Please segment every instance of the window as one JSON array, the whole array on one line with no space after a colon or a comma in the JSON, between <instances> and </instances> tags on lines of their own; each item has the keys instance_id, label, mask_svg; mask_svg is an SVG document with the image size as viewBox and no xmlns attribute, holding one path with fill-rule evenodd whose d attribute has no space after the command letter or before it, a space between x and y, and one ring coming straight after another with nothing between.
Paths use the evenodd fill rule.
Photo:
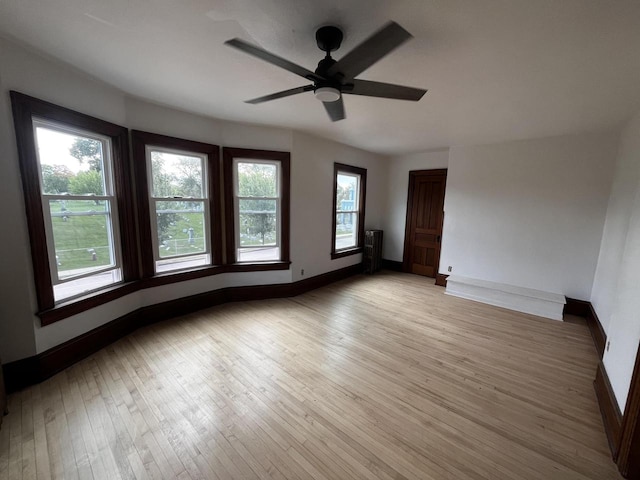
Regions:
<instances>
[{"instance_id":1,"label":"window","mask_svg":"<svg viewBox=\"0 0 640 480\"><path fill-rule=\"evenodd\" d=\"M144 277L151 277L158 274L192 271L221 264L219 197L219 163L217 146L134 130L132 135L135 161L141 192L139 199L141 213ZM212 272L200 271L204 275Z\"/></svg>"},{"instance_id":2,"label":"window","mask_svg":"<svg viewBox=\"0 0 640 480\"><path fill-rule=\"evenodd\" d=\"M280 259L280 237L279 233L280 215L280 184L278 162L234 159L234 172L235 206L237 214L235 226L235 236L237 249L236 256L236 262L249 262L272 261Z\"/></svg>"},{"instance_id":3,"label":"window","mask_svg":"<svg viewBox=\"0 0 640 480\"><path fill-rule=\"evenodd\" d=\"M227 231L227 263L241 264L271 264L286 262L288 267L289 256L289 153L279 152L225 148L224 153L226 179L225 183L226 193L225 201L227 209L226 227Z\"/></svg>"},{"instance_id":4,"label":"window","mask_svg":"<svg viewBox=\"0 0 640 480\"><path fill-rule=\"evenodd\" d=\"M109 138L34 117L33 124L35 131L38 165L40 172L40 189L52 285L56 302L81 295L121 281L122 275L117 222L117 206L113 184L111 154L111 144Z\"/></svg>"},{"instance_id":5,"label":"window","mask_svg":"<svg viewBox=\"0 0 640 480\"><path fill-rule=\"evenodd\" d=\"M125 128L11 91L15 127L24 190L39 310L46 311L88 295L94 295L136 277L136 261L134 241L131 236L133 221L131 213L128 179L127 132Z\"/></svg>"},{"instance_id":6,"label":"window","mask_svg":"<svg viewBox=\"0 0 640 480\"><path fill-rule=\"evenodd\" d=\"M366 169L335 163L334 168L334 180L333 197L334 205L332 249L331 254L333 259L361 252L363 248L366 181Z\"/></svg>"},{"instance_id":7,"label":"window","mask_svg":"<svg viewBox=\"0 0 640 480\"><path fill-rule=\"evenodd\" d=\"M153 247L156 273L211 264L209 243L210 237L209 210L206 180L206 155L198 156L183 152L170 151L156 147L147 147L147 165L150 181L149 198L151 209Z\"/></svg>"}]
</instances>

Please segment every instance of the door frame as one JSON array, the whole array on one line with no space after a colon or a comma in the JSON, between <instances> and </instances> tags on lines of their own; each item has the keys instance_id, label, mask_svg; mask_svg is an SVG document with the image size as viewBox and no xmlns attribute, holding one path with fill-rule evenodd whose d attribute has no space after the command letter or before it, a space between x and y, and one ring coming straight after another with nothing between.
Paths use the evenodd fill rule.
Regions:
<instances>
[{"instance_id":1,"label":"door frame","mask_svg":"<svg viewBox=\"0 0 640 480\"><path fill-rule=\"evenodd\" d=\"M415 170L409 172L409 179L406 210L405 231L405 235L403 253L403 259L402 272L410 272L410 257L409 253L410 233L412 214L412 208L413 198L415 194L415 183L416 177L426 175L439 176L444 174L445 180L445 196L446 194L446 182L448 169L443 169ZM440 257L442 242L442 236L441 234L440 244L440 248L438 252L438 257L436 263L437 267L435 276L437 276L439 272ZM442 220L442 224L444 221L444 213L443 211ZM439 227L442 231L443 224Z\"/></svg>"},{"instance_id":2,"label":"door frame","mask_svg":"<svg viewBox=\"0 0 640 480\"><path fill-rule=\"evenodd\" d=\"M623 477L628 478L636 478L640 472L640 347L637 352L632 377L629 388L627 399L621 421L619 436L617 439L617 450L612 449L612 457ZM601 368L605 368L601 360ZM607 430L607 424L605 420L605 430ZM611 399L615 403L615 397Z\"/></svg>"}]
</instances>

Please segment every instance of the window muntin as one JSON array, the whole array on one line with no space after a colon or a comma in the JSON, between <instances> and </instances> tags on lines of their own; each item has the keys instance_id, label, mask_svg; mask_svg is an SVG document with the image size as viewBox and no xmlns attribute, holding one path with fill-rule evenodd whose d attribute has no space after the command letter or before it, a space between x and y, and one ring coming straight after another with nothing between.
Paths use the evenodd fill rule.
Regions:
<instances>
[{"instance_id":1,"label":"window muntin","mask_svg":"<svg viewBox=\"0 0 640 480\"><path fill-rule=\"evenodd\" d=\"M40 195L43 208L46 243L55 303L70 299L122 281L123 277L120 257L117 206L114 188L111 138L44 119L32 118L40 185Z\"/></svg>"},{"instance_id":2,"label":"window muntin","mask_svg":"<svg viewBox=\"0 0 640 480\"><path fill-rule=\"evenodd\" d=\"M204 154L148 145L146 148L147 170L154 264L155 272L160 273L211 265L211 237L209 187L207 183L208 156Z\"/></svg>"},{"instance_id":3,"label":"window muntin","mask_svg":"<svg viewBox=\"0 0 640 480\"><path fill-rule=\"evenodd\" d=\"M233 168L236 260L238 263L276 261L281 259L281 188L282 181L281 162L277 161L235 158L233 162Z\"/></svg>"}]
</instances>

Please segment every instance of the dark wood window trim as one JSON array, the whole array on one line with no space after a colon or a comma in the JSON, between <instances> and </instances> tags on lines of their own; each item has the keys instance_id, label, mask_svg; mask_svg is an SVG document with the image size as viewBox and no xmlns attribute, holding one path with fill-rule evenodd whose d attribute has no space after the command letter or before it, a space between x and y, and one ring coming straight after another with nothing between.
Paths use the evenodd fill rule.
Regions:
<instances>
[{"instance_id":1,"label":"dark wood window trim","mask_svg":"<svg viewBox=\"0 0 640 480\"><path fill-rule=\"evenodd\" d=\"M220 173L219 146L147 132L132 130L132 142L133 158L138 194L139 215L142 274L147 286L161 285L214 275L220 273L220 266L222 262L222 229L220 195ZM180 150L208 155L208 191L210 220L212 266L155 274L153 251L145 246L153 245L152 238L149 199L149 181L147 177L146 148L148 146Z\"/></svg>"},{"instance_id":2,"label":"dark wood window trim","mask_svg":"<svg viewBox=\"0 0 640 480\"><path fill-rule=\"evenodd\" d=\"M356 248L351 248L347 250L335 251L331 253L331 259L336 259L345 257L364 252L363 251L363 247L354 247Z\"/></svg>"},{"instance_id":3,"label":"dark wood window trim","mask_svg":"<svg viewBox=\"0 0 640 480\"><path fill-rule=\"evenodd\" d=\"M129 288L128 283L139 278L137 251L137 242L135 234L135 214L129 155L128 130L124 127L13 91L10 91L19 161L23 186L38 307L43 325L52 323L58 315L64 313L65 317L90 309L124 295ZM89 296L72 300L66 303L55 304L45 233L45 222L40 195L40 182L33 124L34 117L94 132L109 137L111 141L114 182L117 203L121 246L123 282L100 290Z\"/></svg>"},{"instance_id":4,"label":"dark wood window trim","mask_svg":"<svg viewBox=\"0 0 640 480\"><path fill-rule=\"evenodd\" d=\"M65 302L58 303L54 308L37 312L39 318L42 326L46 326L74 315L79 314L96 307L115 300L138 290L140 284L138 280L134 280L123 284L119 284L104 288L96 293L92 294Z\"/></svg>"},{"instance_id":5,"label":"dark wood window trim","mask_svg":"<svg viewBox=\"0 0 640 480\"><path fill-rule=\"evenodd\" d=\"M363 251L365 215L366 193L367 173L366 169L335 162L334 165L333 188L332 230L331 245L331 259L336 259L360 253ZM340 250L336 251L335 246L336 228L337 192L337 178L339 172L355 174L360 176L359 189L358 229L357 236L357 243L356 247L344 250Z\"/></svg>"},{"instance_id":6,"label":"dark wood window trim","mask_svg":"<svg viewBox=\"0 0 640 480\"><path fill-rule=\"evenodd\" d=\"M250 271L283 270L289 269L290 263L290 153L286 152L224 147L223 152L224 191L226 242L226 263L227 271ZM281 224L280 228L281 242L281 261L253 263L236 263L235 225L233 170L233 162L235 158L279 161L281 165L281 176L282 180L281 191Z\"/></svg>"},{"instance_id":7,"label":"dark wood window trim","mask_svg":"<svg viewBox=\"0 0 640 480\"><path fill-rule=\"evenodd\" d=\"M271 262L249 263L239 263L229 264L224 266L224 273L233 272L245 272L264 271L287 270L290 268L291 261L273 261Z\"/></svg>"}]
</instances>

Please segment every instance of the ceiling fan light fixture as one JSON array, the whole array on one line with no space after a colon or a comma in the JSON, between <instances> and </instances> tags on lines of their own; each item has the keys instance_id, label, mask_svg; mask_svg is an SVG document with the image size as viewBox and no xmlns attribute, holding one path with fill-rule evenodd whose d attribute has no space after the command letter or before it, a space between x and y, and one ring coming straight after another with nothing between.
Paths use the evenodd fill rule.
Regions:
<instances>
[{"instance_id":1,"label":"ceiling fan light fixture","mask_svg":"<svg viewBox=\"0 0 640 480\"><path fill-rule=\"evenodd\" d=\"M341 95L339 90L335 88L331 87L321 87L316 89L314 93L316 98L321 101L325 103L334 102L340 99Z\"/></svg>"}]
</instances>

